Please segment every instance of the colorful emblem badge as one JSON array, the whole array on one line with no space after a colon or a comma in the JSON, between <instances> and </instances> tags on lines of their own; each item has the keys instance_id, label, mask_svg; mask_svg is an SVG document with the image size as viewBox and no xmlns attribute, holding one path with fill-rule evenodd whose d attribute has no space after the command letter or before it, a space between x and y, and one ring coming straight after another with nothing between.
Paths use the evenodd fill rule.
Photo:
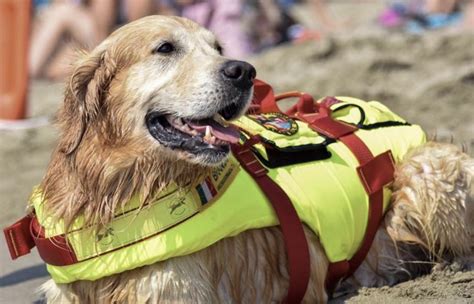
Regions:
<instances>
[{"instance_id":1,"label":"colorful emblem badge","mask_svg":"<svg viewBox=\"0 0 474 304\"><path fill-rule=\"evenodd\" d=\"M294 120L286 115L282 113L271 112L273 113L250 114L248 117L255 121L266 129L272 131L276 133L290 136L295 134L298 130L298 126Z\"/></svg>"}]
</instances>

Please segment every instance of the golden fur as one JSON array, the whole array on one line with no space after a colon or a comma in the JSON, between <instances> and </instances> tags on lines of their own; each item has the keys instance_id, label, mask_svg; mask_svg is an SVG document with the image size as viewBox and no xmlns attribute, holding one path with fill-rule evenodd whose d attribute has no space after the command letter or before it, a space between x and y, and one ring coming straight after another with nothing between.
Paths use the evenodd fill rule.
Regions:
<instances>
[{"instance_id":1,"label":"golden fur","mask_svg":"<svg viewBox=\"0 0 474 304\"><path fill-rule=\"evenodd\" d=\"M208 169L200 160L162 147L148 134L142 122L148 108L158 108L175 113L197 111L201 106L212 107L214 92L205 91L206 83L214 81L209 73L226 60L213 49L216 43L212 34L189 21L180 18L148 17L119 29L90 54L85 54L78 63L67 85L64 104L58 114L59 127L62 133L42 185L49 210L70 225L79 214L84 215L87 223L107 223L119 207L137 193L144 204L153 199L158 192L173 182L183 187L197 182ZM397 167L392 202L367 258L355 274L340 285L338 292L345 292L363 286L377 286L393 284L428 271L434 263L447 259L468 257L473 254L474 216L474 161L453 145L431 143L413 150ZM42 287L49 303L261 303L279 302L284 298L288 283L285 251L280 230L276 227L245 232L235 237L225 239L206 249L188 256L175 258L91 282L83 281L60 285L50 281ZM324 285L328 263L317 237L305 227L311 255L311 280L304 301L310 303L327 301ZM191 48L188 55L172 63L153 58L149 51L158 38L175 34Z\"/></svg>"}]
</instances>

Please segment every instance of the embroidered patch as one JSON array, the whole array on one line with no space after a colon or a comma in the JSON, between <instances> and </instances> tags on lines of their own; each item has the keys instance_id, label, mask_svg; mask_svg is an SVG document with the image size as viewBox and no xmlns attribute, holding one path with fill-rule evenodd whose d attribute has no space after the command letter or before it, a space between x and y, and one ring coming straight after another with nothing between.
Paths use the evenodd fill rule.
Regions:
<instances>
[{"instance_id":1,"label":"embroidered patch","mask_svg":"<svg viewBox=\"0 0 474 304\"><path fill-rule=\"evenodd\" d=\"M298 126L295 121L295 120L282 113L271 112L273 113L264 113L256 115L252 114L248 115L248 117L255 121L266 129L276 133L290 136L295 134L298 130Z\"/></svg>"}]
</instances>

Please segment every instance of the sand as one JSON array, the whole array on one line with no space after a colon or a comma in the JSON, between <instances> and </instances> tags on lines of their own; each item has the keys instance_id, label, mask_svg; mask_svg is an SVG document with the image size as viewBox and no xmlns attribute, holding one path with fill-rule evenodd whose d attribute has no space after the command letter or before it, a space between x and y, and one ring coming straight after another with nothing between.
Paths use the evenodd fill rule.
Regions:
<instances>
[{"instance_id":1,"label":"sand","mask_svg":"<svg viewBox=\"0 0 474 304\"><path fill-rule=\"evenodd\" d=\"M330 95L345 95L381 101L412 123L420 124L429 134L443 141L452 141L465 147L473 156L474 146L474 35L453 31L426 35L419 37L397 34L388 34L373 27L370 23L378 7L368 4L351 5L338 1L332 8L339 14L357 11L353 32L317 41L278 47L250 60L257 67L258 77L272 83L278 92L289 90L305 91L319 97ZM31 129L13 130L0 130L0 226L5 226L23 214L31 188L40 181L45 171L57 134L51 124ZM368 303L474 303L474 272L468 270L474 267L472 262L466 264L450 263L428 275L392 287L372 288L363 288L356 294L333 300L333 303ZM0 303L28 303L38 298L33 290L48 277L36 253L11 264L4 245L0 245ZM30 117L52 117L62 98L63 84L35 81L30 88ZM311 23L305 11L300 9L295 12Z\"/></svg>"},{"instance_id":2,"label":"sand","mask_svg":"<svg viewBox=\"0 0 474 304\"><path fill-rule=\"evenodd\" d=\"M331 95L353 96L368 100L376 100L381 101L410 122L422 125L431 136L437 135L440 140L452 140L472 149L474 145L474 34L447 33L426 35L421 37L415 37L397 34L388 35L378 32L370 32L364 34L346 35L317 42L308 42L297 45L289 45L274 49L253 60L258 72L259 77L274 85L277 91L299 90L307 92L316 97Z\"/></svg>"},{"instance_id":3,"label":"sand","mask_svg":"<svg viewBox=\"0 0 474 304\"><path fill-rule=\"evenodd\" d=\"M5 227L25 215L25 209L32 187L40 182L42 177L45 172L57 135L55 128L51 124L31 129L7 130L0 129L0 227ZM45 268L35 249L30 255L11 262L2 234L0 238L0 303L31 303L40 299L36 289L49 278ZM52 117L62 99L62 83L53 83L36 81L31 84L29 92L29 117L34 119L33 123L42 122ZM32 122L26 121L12 127L22 127Z\"/></svg>"}]
</instances>

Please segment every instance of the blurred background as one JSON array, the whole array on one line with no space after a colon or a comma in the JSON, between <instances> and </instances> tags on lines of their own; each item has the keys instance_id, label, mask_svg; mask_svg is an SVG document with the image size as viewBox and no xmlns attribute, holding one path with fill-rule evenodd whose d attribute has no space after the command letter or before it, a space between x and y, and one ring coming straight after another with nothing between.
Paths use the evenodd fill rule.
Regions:
<instances>
[{"instance_id":1,"label":"blurred background","mask_svg":"<svg viewBox=\"0 0 474 304\"><path fill-rule=\"evenodd\" d=\"M90 51L115 29L128 22L151 14L178 15L192 19L214 32L222 42L226 56L250 61L257 69L258 77L272 84L277 92L292 90L305 91L318 98L329 95L342 95L381 101L410 122L422 125L431 137L461 145L472 155L474 150L474 1L470 0L325 0L82 0L0 0L0 226L5 227L23 215L30 191L42 178L58 135L52 123L56 109L62 101L64 83L79 50ZM395 303L423 300L427 303L469 303L474 296L474 272L460 272L460 266L451 265L448 270L390 288L362 289L358 295L349 295L333 302L364 303L368 301ZM0 303L30 303L41 300L35 289L47 279L47 273L36 252L11 263L2 238L0 242Z\"/></svg>"}]
</instances>

